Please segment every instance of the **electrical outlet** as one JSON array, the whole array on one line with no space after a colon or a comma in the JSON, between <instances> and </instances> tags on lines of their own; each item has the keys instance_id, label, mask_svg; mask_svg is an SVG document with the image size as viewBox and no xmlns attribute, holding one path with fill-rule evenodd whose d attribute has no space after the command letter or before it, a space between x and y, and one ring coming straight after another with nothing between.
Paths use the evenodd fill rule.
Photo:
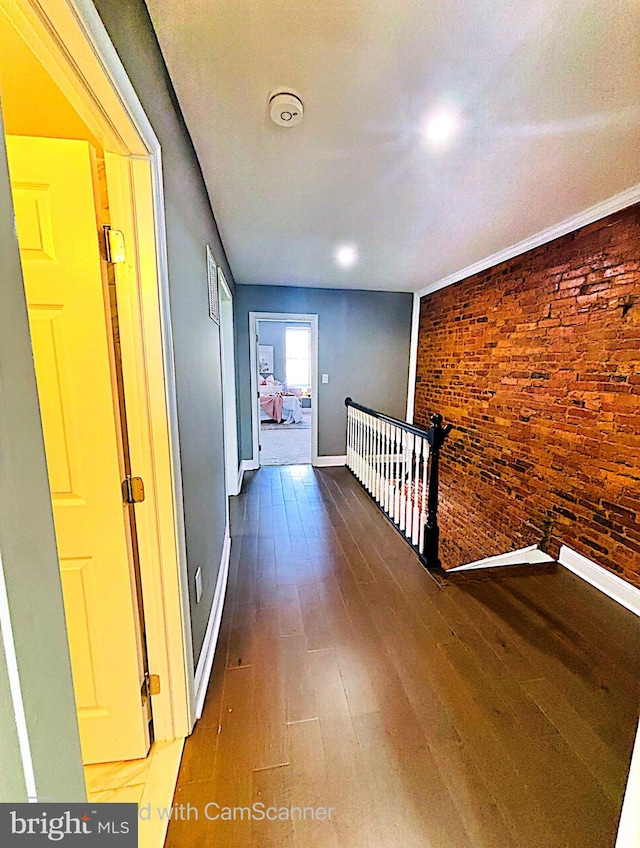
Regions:
<instances>
[{"instance_id":1,"label":"electrical outlet","mask_svg":"<svg viewBox=\"0 0 640 848\"><path fill-rule=\"evenodd\" d=\"M323 373L321 377L321 380L323 384L327 384L329 381L329 375L325 373Z\"/></svg>"},{"instance_id":2,"label":"electrical outlet","mask_svg":"<svg viewBox=\"0 0 640 848\"><path fill-rule=\"evenodd\" d=\"M202 581L202 572L201 567L198 567L195 574L195 585L196 599L196 603L200 602L202 595L203 588Z\"/></svg>"}]
</instances>

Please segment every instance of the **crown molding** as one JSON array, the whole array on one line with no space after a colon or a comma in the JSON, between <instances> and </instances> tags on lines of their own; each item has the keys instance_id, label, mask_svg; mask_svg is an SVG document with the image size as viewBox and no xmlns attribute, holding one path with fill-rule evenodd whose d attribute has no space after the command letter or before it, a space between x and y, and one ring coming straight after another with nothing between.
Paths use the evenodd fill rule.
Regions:
<instances>
[{"instance_id":1,"label":"crown molding","mask_svg":"<svg viewBox=\"0 0 640 848\"><path fill-rule=\"evenodd\" d=\"M640 201L640 184L636 184L620 193L581 212L485 258L463 269L437 281L429 284L415 293L420 298L461 281L471 276L579 229L626 208Z\"/></svg>"}]
</instances>

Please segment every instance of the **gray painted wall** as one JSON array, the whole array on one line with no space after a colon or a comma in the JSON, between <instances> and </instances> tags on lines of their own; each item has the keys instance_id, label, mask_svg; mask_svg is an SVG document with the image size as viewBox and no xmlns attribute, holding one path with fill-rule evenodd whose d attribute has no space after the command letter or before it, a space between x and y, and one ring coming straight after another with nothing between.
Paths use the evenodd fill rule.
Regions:
<instances>
[{"instance_id":1,"label":"gray painted wall","mask_svg":"<svg viewBox=\"0 0 640 848\"><path fill-rule=\"evenodd\" d=\"M235 306L237 378L242 457L249 460L252 455L251 407L249 351L249 312L283 312L317 314L319 327L318 354L319 374L329 373L329 384L319 386L319 455L343 455L346 451L346 411L344 400L347 395L359 402L399 418L405 419L407 391L412 308L412 294L397 293L268 286L236 285Z\"/></svg>"},{"instance_id":2,"label":"gray painted wall","mask_svg":"<svg viewBox=\"0 0 640 848\"><path fill-rule=\"evenodd\" d=\"M2 123L0 118L0 317L0 566L3 570L28 731L39 796L65 802L85 800L85 792L58 561L28 321L13 214ZM6 665L0 661L0 738L1 742L0 801L26 800L20 772L8 774L4 764L15 763L15 721L7 690Z\"/></svg>"},{"instance_id":3,"label":"gray painted wall","mask_svg":"<svg viewBox=\"0 0 640 848\"><path fill-rule=\"evenodd\" d=\"M5 656L0 647L0 802L11 801L15 802L25 800L27 796L17 730Z\"/></svg>"},{"instance_id":4,"label":"gray painted wall","mask_svg":"<svg viewBox=\"0 0 640 848\"><path fill-rule=\"evenodd\" d=\"M190 599L195 661L199 655L212 602L224 539L225 497L221 381L218 327L209 319L205 245L209 244L217 261L221 263L229 285L233 288L233 277L227 262L194 150L180 110L143 0L95 0L95 4L162 147L166 212L170 295L174 344ZM203 594L200 604L195 603L194 573L200 565L203 572Z\"/></svg>"}]
</instances>

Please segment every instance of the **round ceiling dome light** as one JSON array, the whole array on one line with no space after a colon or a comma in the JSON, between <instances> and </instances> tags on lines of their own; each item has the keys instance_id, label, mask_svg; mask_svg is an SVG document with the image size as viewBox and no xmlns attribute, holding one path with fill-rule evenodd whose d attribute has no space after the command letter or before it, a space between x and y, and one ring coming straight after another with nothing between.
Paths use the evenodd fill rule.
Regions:
<instances>
[{"instance_id":1,"label":"round ceiling dome light","mask_svg":"<svg viewBox=\"0 0 640 848\"><path fill-rule=\"evenodd\" d=\"M270 95L269 102L270 117L276 125L283 127L289 127L294 126L300 123L303 117L303 104L300 98L292 92L279 90Z\"/></svg>"},{"instance_id":2,"label":"round ceiling dome light","mask_svg":"<svg viewBox=\"0 0 640 848\"><path fill-rule=\"evenodd\" d=\"M423 134L425 142L433 149L445 149L453 145L461 131L463 122L461 110L454 104L445 104L431 113L424 125Z\"/></svg>"},{"instance_id":3,"label":"round ceiling dome light","mask_svg":"<svg viewBox=\"0 0 640 848\"><path fill-rule=\"evenodd\" d=\"M345 269L350 268L358 262L359 258L359 253L356 246L353 244L343 244L342 246L338 247L334 253L334 259L337 265Z\"/></svg>"}]
</instances>

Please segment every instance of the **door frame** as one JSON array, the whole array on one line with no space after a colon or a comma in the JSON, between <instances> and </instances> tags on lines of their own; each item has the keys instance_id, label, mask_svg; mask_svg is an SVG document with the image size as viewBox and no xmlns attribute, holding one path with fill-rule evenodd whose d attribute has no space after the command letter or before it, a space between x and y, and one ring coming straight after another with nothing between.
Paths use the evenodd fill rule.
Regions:
<instances>
[{"instance_id":1,"label":"door frame","mask_svg":"<svg viewBox=\"0 0 640 848\"><path fill-rule=\"evenodd\" d=\"M311 323L311 388L312 396L311 435L312 449L311 466L318 466L318 314L249 312L250 379L251 388L252 432L253 456L250 462L252 471L260 468L259 453L259 435L260 427L259 404L257 372L258 363L257 350L257 325L258 321L287 322L300 322Z\"/></svg>"},{"instance_id":2,"label":"door frame","mask_svg":"<svg viewBox=\"0 0 640 848\"><path fill-rule=\"evenodd\" d=\"M190 620L174 362L169 295L161 146L91 0L1 0L3 10L104 148L112 227L123 230L129 255L125 264L115 267L126 403L133 473L145 479L146 509L136 513L150 673L160 675L161 693L152 697L155 739L168 740L188 736L195 722L194 669Z\"/></svg>"},{"instance_id":3,"label":"door frame","mask_svg":"<svg viewBox=\"0 0 640 848\"><path fill-rule=\"evenodd\" d=\"M217 270L220 299L220 344L224 430L225 476L227 502L227 512L229 508L228 498L239 494L241 485L238 449L235 358L234 307L233 295L222 269L219 265ZM227 513L227 527L229 527L229 517Z\"/></svg>"}]
</instances>

